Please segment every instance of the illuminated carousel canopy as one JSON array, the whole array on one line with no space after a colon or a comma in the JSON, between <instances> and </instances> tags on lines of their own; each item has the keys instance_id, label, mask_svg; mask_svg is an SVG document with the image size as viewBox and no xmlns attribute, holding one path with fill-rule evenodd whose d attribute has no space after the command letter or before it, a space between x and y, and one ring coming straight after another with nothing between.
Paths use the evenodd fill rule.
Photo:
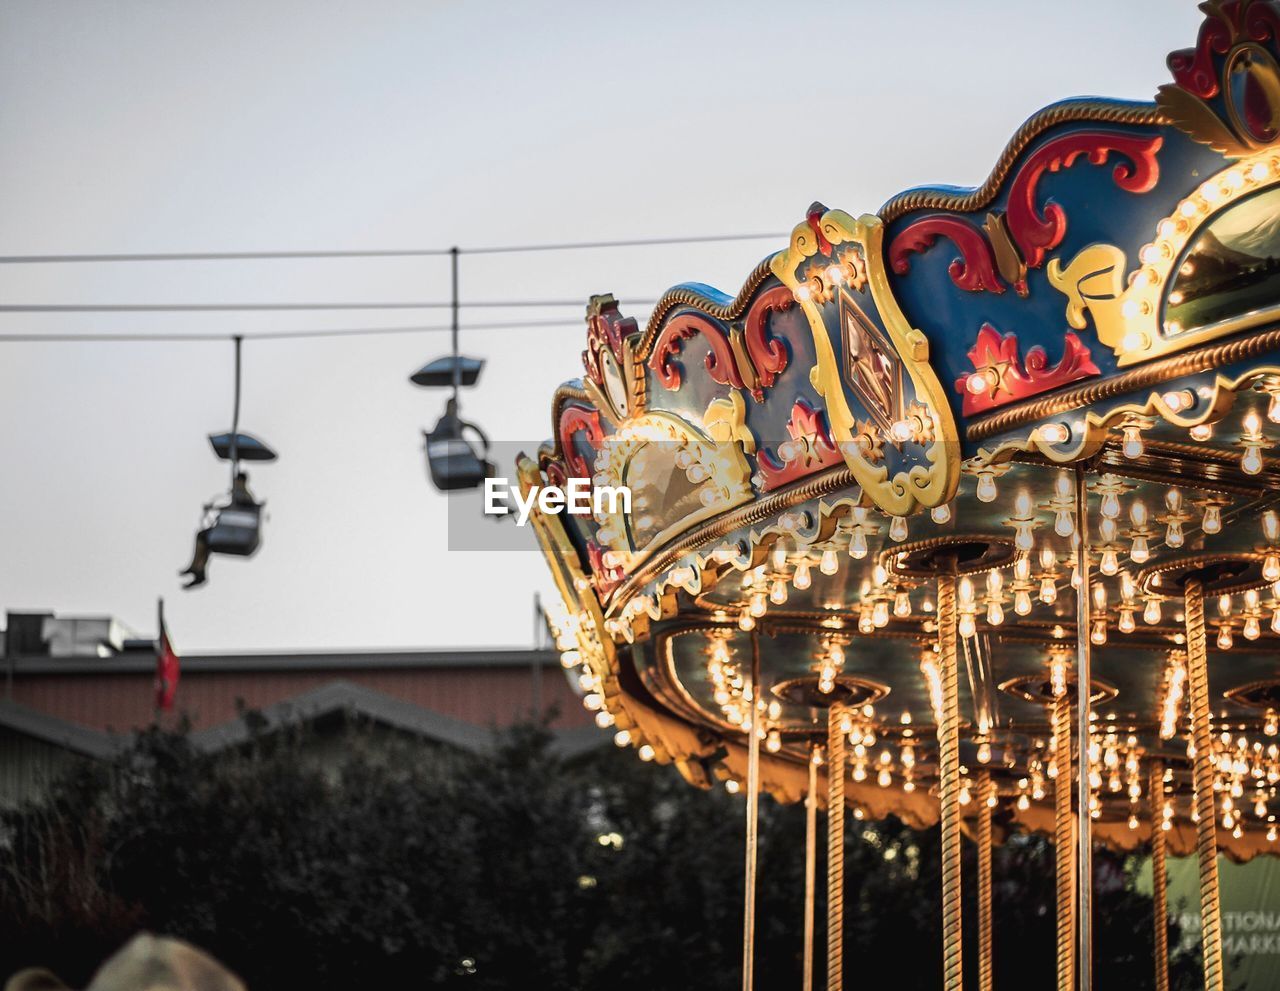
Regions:
<instances>
[{"instance_id":1,"label":"illuminated carousel canopy","mask_svg":"<svg viewBox=\"0 0 1280 991\"><path fill-rule=\"evenodd\" d=\"M669 290L642 328L605 295L589 302L584 377L561 386L553 399L553 442L519 465L525 487L578 479L631 489L631 510L604 507L596 516L534 515L565 609L554 621L566 667L580 669L585 704L642 758L674 763L691 783L746 788L756 747L760 787L783 802L804 798L815 766L823 802L838 794L857 817L896 814L915 826L957 827L989 808L998 828L1070 836L1072 756L1089 755L1077 809L1088 806L1086 838L1128 850L1156 841L1181 854L1215 845L1237 861L1279 850L1280 663L1280 4L1210 3L1196 47L1169 56L1172 78L1151 103L1074 99L1040 110L1019 129L979 189L913 188L868 215L811 205L783 248L762 261L733 298L696 283Z\"/></svg>"}]
</instances>

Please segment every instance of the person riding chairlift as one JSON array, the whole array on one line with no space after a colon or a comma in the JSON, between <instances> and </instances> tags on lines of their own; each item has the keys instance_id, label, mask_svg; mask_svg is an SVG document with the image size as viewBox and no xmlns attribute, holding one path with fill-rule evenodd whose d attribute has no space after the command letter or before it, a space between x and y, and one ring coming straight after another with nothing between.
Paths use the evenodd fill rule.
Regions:
<instances>
[{"instance_id":1,"label":"person riding chairlift","mask_svg":"<svg viewBox=\"0 0 1280 991\"><path fill-rule=\"evenodd\" d=\"M226 505L205 505L205 526L196 534L195 547L191 564L178 574L192 576L184 587L190 589L204 584L207 579L207 568L210 555L214 553L248 556L256 551L260 542L261 503L255 500L248 487L246 472L238 471Z\"/></svg>"}]
</instances>

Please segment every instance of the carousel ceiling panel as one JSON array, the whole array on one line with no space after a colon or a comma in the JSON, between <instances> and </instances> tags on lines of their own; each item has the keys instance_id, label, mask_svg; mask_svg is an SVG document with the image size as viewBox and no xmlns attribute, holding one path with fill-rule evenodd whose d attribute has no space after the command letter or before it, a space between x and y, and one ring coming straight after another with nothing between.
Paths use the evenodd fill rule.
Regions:
<instances>
[{"instance_id":1,"label":"carousel ceiling panel","mask_svg":"<svg viewBox=\"0 0 1280 991\"><path fill-rule=\"evenodd\" d=\"M601 722L652 758L675 761L692 780L734 779L752 715L749 674L758 651L765 786L794 797L796 773L827 740L829 710L848 722L854 806L920 815L922 793L936 803L941 676L956 664L965 778L987 767L1011 816L1036 828L1052 804L1052 710L1072 703L1080 642L1089 647L1096 816L1149 836L1152 822L1182 823L1190 813L1190 706L1200 627L1186 602L1203 603L1213 752L1222 793L1248 797L1249 815L1224 814L1224 844L1245 857L1276 835L1280 687L1280 139L1280 72L1275 34L1227 17L1196 52L1173 56L1174 78L1153 103L1071 100L1035 113L1012 139L979 189L915 188L862 216L812 203L784 246L760 263L734 297L692 282L669 291L642 327L606 295L590 299L583 378L563 385L553 400L554 441L520 464L525 487L573 478L631 489L634 504L583 517L534 513L534 523L565 600L558 629ZM957 654L943 650L940 591L955 588ZM1157 757L1171 769L1164 796L1147 796L1147 771ZM1280 6L1259 1L1248 10L1269 12L1280 25Z\"/></svg>"}]
</instances>

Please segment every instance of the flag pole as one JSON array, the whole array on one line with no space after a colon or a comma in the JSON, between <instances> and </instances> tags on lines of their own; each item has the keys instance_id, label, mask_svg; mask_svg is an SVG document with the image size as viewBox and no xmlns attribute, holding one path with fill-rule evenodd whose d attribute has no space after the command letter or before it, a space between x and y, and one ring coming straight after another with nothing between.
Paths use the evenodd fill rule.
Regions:
<instances>
[{"instance_id":1,"label":"flag pole","mask_svg":"<svg viewBox=\"0 0 1280 991\"><path fill-rule=\"evenodd\" d=\"M157 631L155 640L156 666L156 678L157 684L159 679L159 667L164 641L164 599L160 595L157 600ZM154 722L157 727L160 725L162 710L160 703L160 694L153 686L153 700Z\"/></svg>"}]
</instances>

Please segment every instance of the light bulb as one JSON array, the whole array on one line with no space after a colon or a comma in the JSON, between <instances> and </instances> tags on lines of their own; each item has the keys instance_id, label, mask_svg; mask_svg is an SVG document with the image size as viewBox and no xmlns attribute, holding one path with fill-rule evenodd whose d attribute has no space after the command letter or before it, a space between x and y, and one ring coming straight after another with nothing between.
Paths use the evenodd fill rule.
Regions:
<instances>
[{"instance_id":1,"label":"light bulb","mask_svg":"<svg viewBox=\"0 0 1280 991\"><path fill-rule=\"evenodd\" d=\"M1015 539L1014 541L1016 549L1026 552L1032 550L1034 546L1034 537L1031 523L1020 523L1015 524Z\"/></svg>"},{"instance_id":2,"label":"light bulb","mask_svg":"<svg viewBox=\"0 0 1280 991\"><path fill-rule=\"evenodd\" d=\"M1166 544L1172 548L1178 548L1184 545L1184 537L1182 521L1176 520L1169 520L1167 524L1165 540Z\"/></svg>"},{"instance_id":3,"label":"light bulb","mask_svg":"<svg viewBox=\"0 0 1280 991\"><path fill-rule=\"evenodd\" d=\"M1117 519L1121 513L1121 507L1118 493L1114 491L1108 491L1103 494L1100 505L1100 513L1104 518L1113 519Z\"/></svg>"},{"instance_id":4,"label":"light bulb","mask_svg":"<svg viewBox=\"0 0 1280 991\"><path fill-rule=\"evenodd\" d=\"M1116 550L1109 546L1103 553L1100 564L1100 569L1101 573L1107 576L1114 576L1117 572L1119 567L1118 556Z\"/></svg>"},{"instance_id":5,"label":"light bulb","mask_svg":"<svg viewBox=\"0 0 1280 991\"><path fill-rule=\"evenodd\" d=\"M739 612L738 623L738 627L745 632L749 632L755 628L755 619L747 608Z\"/></svg>"},{"instance_id":6,"label":"light bulb","mask_svg":"<svg viewBox=\"0 0 1280 991\"><path fill-rule=\"evenodd\" d=\"M865 558L868 552L868 546L865 534L860 527L856 527L852 534L849 547L849 552L852 557L856 559L860 559Z\"/></svg>"},{"instance_id":7,"label":"light bulb","mask_svg":"<svg viewBox=\"0 0 1280 991\"><path fill-rule=\"evenodd\" d=\"M1280 391L1272 391L1270 394L1267 413L1267 419L1274 423L1280 424Z\"/></svg>"},{"instance_id":8,"label":"light bulb","mask_svg":"<svg viewBox=\"0 0 1280 991\"><path fill-rule=\"evenodd\" d=\"M949 504L944 504L931 508L930 515L933 522L940 525L949 522L952 516L952 512Z\"/></svg>"},{"instance_id":9,"label":"light bulb","mask_svg":"<svg viewBox=\"0 0 1280 991\"><path fill-rule=\"evenodd\" d=\"M1263 577L1269 582L1274 582L1280 579L1280 556L1273 553L1267 555L1264 559L1262 570Z\"/></svg>"},{"instance_id":10,"label":"light bulb","mask_svg":"<svg viewBox=\"0 0 1280 991\"><path fill-rule=\"evenodd\" d=\"M1040 556L1040 565L1043 571L1051 571L1056 567L1057 561L1056 555L1051 547L1046 546L1041 549Z\"/></svg>"},{"instance_id":11,"label":"light bulb","mask_svg":"<svg viewBox=\"0 0 1280 991\"><path fill-rule=\"evenodd\" d=\"M788 598L788 590L786 581L780 578L774 580L771 585L769 598L775 604L780 605L785 603Z\"/></svg>"},{"instance_id":12,"label":"light bulb","mask_svg":"<svg viewBox=\"0 0 1280 991\"><path fill-rule=\"evenodd\" d=\"M957 591L959 606L960 609L972 609L974 602L974 590L972 580L967 576L962 576L958 582Z\"/></svg>"},{"instance_id":13,"label":"light bulb","mask_svg":"<svg viewBox=\"0 0 1280 991\"><path fill-rule=\"evenodd\" d=\"M774 545L772 553L772 566L774 571L781 571L785 568L787 561L787 555L785 545L780 538Z\"/></svg>"},{"instance_id":14,"label":"light bulb","mask_svg":"<svg viewBox=\"0 0 1280 991\"><path fill-rule=\"evenodd\" d=\"M878 629L887 625L889 621L889 603L885 600L881 599L876 601L873 609L872 620L874 627Z\"/></svg>"},{"instance_id":15,"label":"light bulb","mask_svg":"<svg viewBox=\"0 0 1280 991\"><path fill-rule=\"evenodd\" d=\"M1140 428L1134 425L1126 425L1122 431L1122 452L1127 459L1135 459L1141 457L1145 451Z\"/></svg>"},{"instance_id":16,"label":"light bulb","mask_svg":"<svg viewBox=\"0 0 1280 991\"><path fill-rule=\"evenodd\" d=\"M1166 492L1165 500L1167 508L1172 512L1180 512L1183 502L1183 497L1181 491L1175 488L1172 488Z\"/></svg>"},{"instance_id":17,"label":"light bulb","mask_svg":"<svg viewBox=\"0 0 1280 991\"><path fill-rule=\"evenodd\" d=\"M1277 542L1280 538L1280 516L1273 510L1268 510L1263 515L1262 520L1264 537L1270 542Z\"/></svg>"},{"instance_id":18,"label":"light bulb","mask_svg":"<svg viewBox=\"0 0 1280 991\"><path fill-rule=\"evenodd\" d=\"M1055 524L1054 529L1056 534L1061 537L1068 537L1072 535L1075 529L1074 516L1072 511L1067 509L1058 509L1055 515Z\"/></svg>"},{"instance_id":19,"label":"light bulb","mask_svg":"<svg viewBox=\"0 0 1280 991\"><path fill-rule=\"evenodd\" d=\"M1002 606L998 600L993 600L989 602L987 612L987 621L990 625L995 626L1002 624L1004 619L1004 614Z\"/></svg>"},{"instance_id":20,"label":"light bulb","mask_svg":"<svg viewBox=\"0 0 1280 991\"><path fill-rule=\"evenodd\" d=\"M801 560L797 563L792 582L795 589L803 591L808 589L811 585L812 581L810 564L807 558Z\"/></svg>"},{"instance_id":21,"label":"light bulb","mask_svg":"<svg viewBox=\"0 0 1280 991\"><path fill-rule=\"evenodd\" d=\"M891 520L891 524L889 530L889 534L892 540L896 542L901 542L906 540L908 535L908 525L905 517L895 516Z\"/></svg>"},{"instance_id":22,"label":"light bulb","mask_svg":"<svg viewBox=\"0 0 1280 991\"><path fill-rule=\"evenodd\" d=\"M839 564L838 555L833 547L828 546L823 552L820 560L819 569L823 575L831 576L838 572Z\"/></svg>"},{"instance_id":23,"label":"light bulb","mask_svg":"<svg viewBox=\"0 0 1280 991\"><path fill-rule=\"evenodd\" d=\"M1160 623L1162 618L1162 611L1159 599L1153 597L1146 600L1143 615L1144 622L1149 625L1156 625Z\"/></svg>"},{"instance_id":24,"label":"light bulb","mask_svg":"<svg viewBox=\"0 0 1280 991\"><path fill-rule=\"evenodd\" d=\"M1260 474L1263 469L1263 460L1260 446L1251 444L1246 446L1241 461L1241 469L1245 474L1254 475Z\"/></svg>"},{"instance_id":25,"label":"light bulb","mask_svg":"<svg viewBox=\"0 0 1280 991\"><path fill-rule=\"evenodd\" d=\"M1057 595L1057 589L1054 579L1050 577L1044 577L1041 582L1039 594L1041 602L1045 604L1052 604L1056 601Z\"/></svg>"},{"instance_id":26,"label":"light bulb","mask_svg":"<svg viewBox=\"0 0 1280 991\"><path fill-rule=\"evenodd\" d=\"M1233 638L1230 626L1224 626L1220 630L1216 642L1219 649L1228 650L1233 646Z\"/></svg>"},{"instance_id":27,"label":"light bulb","mask_svg":"<svg viewBox=\"0 0 1280 991\"><path fill-rule=\"evenodd\" d=\"M1107 628L1105 619L1101 619L1094 622L1091 630L1090 639L1093 644L1098 645L1104 645L1107 641Z\"/></svg>"},{"instance_id":28,"label":"light bulb","mask_svg":"<svg viewBox=\"0 0 1280 991\"><path fill-rule=\"evenodd\" d=\"M1134 610L1130 609L1121 609L1118 622L1118 629L1123 633L1128 634L1134 632L1136 626L1134 618Z\"/></svg>"},{"instance_id":29,"label":"light bulb","mask_svg":"<svg viewBox=\"0 0 1280 991\"><path fill-rule=\"evenodd\" d=\"M1017 615L1024 616L1029 614L1032 609L1032 601L1029 592L1024 589L1020 589L1015 593L1014 602L1014 610Z\"/></svg>"},{"instance_id":30,"label":"light bulb","mask_svg":"<svg viewBox=\"0 0 1280 991\"><path fill-rule=\"evenodd\" d=\"M1014 565L1014 576L1016 581L1025 582L1030 578L1031 570L1031 565L1030 558L1026 555L1021 555L1016 558Z\"/></svg>"},{"instance_id":31,"label":"light bulb","mask_svg":"<svg viewBox=\"0 0 1280 991\"><path fill-rule=\"evenodd\" d=\"M1260 622L1257 616L1249 616L1245 621L1242 632L1244 637L1248 640L1252 641L1258 639L1260 635Z\"/></svg>"},{"instance_id":32,"label":"light bulb","mask_svg":"<svg viewBox=\"0 0 1280 991\"><path fill-rule=\"evenodd\" d=\"M983 470L978 473L978 480L976 488L976 495L979 501L986 503L994 502L998 494L994 472L987 470Z\"/></svg>"},{"instance_id":33,"label":"light bulb","mask_svg":"<svg viewBox=\"0 0 1280 991\"><path fill-rule=\"evenodd\" d=\"M985 764L990 762L992 754L990 743L984 742L979 745L976 754L978 762Z\"/></svg>"},{"instance_id":34,"label":"light bulb","mask_svg":"<svg viewBox=\"0 0 1280 991\"><path fill-rule=\"evenodd\" d=\"M1130 554L1131 559L1137 564L1142 564L1149 560L1150 554L1148 537L1142 535L1138 535L1133 538Z\"/></svg>"},{"instance_id":35,"label":"light bulb","mask_svg":"<svg viewBox=\"0 0 1280 991\"><path fill-rule=\"evenodd\" d=\"M1211 424L1204 423L1192 426L1189 431L1191 438L1196 441L1203 442L1209 440L1213 434L1213 428Z\"/></svg>"},{"instance_id":36,"label":"light bulb","mask_svg":"<svg viewBox=\"0 0 1280 991\"><path fill-rule=\"evenodd\" d=\"M751 616L757 618L763 617L767 610L767 600L765 595L761 593L756 593L750 598L748 609Z\"/></svg>"},{"instance_id":37,"label":"light bulb","mask_svg":"<svg viewBox=\"0 0 1280 991\"><path fill-rule=\"evenodd\" d=\"M974 636L976 629L974 618L971 614L965 613L960 616L958 624L958 634L963 638L970 638Z\"/></svg>"},{"instance_id":38,"label":"light bulb","mask_svg":"<svg viewBox=\"0 0 1280 991\"><path fill-rule=\"evenodd\" d=\"M911 606L909 594L904 590L899 590L895 596L894 615L899 618L909 617L911 613Z\"/></svg>"},{"instance_id":39,"label":"light bulb","mask_svg":"<svg viewBox=\"0 0 1280 991\"><path fill-rule=\"evenodd\" d=\"M1202 522L1202 529L1205 534L1217 534L1222 530L1221 507L1215 503L1211 503L1205 507Z\"/></svg>"},{"instance_id":40,"label":"light bulb","mask_svg":"<svg viewBox=\"0 0 1280 991\"><path fill-rule=\"evenodd\" d=\"M1119 528L1117 520L1110 518L1103 518L1099 524L1099 533L1101 540L1105 543L1112 543L1117 540L1119 533Z\"/></svg>"}]
</instances>

